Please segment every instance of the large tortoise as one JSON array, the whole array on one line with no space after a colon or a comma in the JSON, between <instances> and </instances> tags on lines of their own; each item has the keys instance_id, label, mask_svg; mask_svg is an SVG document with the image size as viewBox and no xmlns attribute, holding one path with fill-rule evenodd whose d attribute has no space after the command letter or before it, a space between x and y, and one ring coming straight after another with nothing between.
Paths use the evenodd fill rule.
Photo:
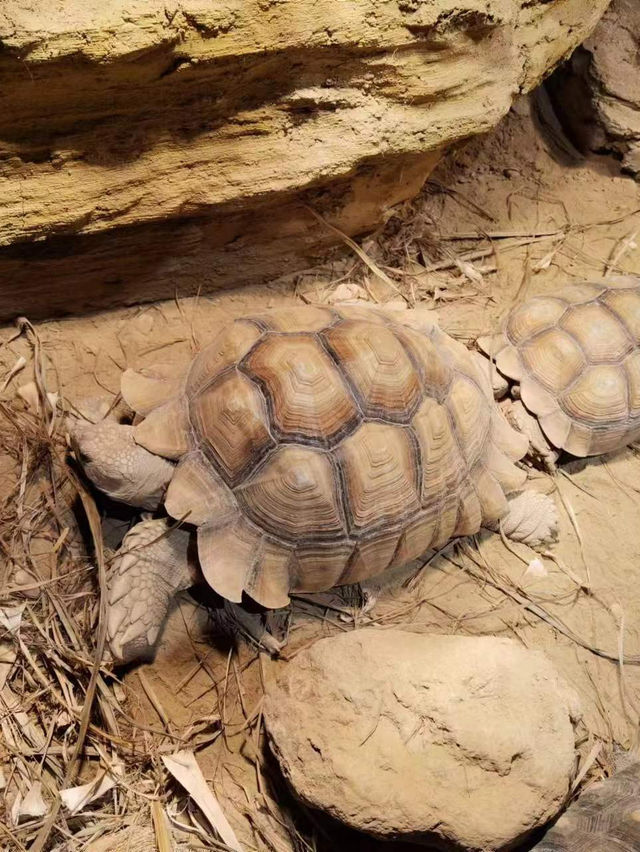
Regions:
<instances>
[{"instance_id":1,"label":"large tortoise","mask_svg":"<svg viewBox=\"0 0 640 852\"><path fill-rule=\"evenodd\" d=\"M268 609L287 605L290 591L317 591L375 576L391 566L409 563L429 548L439 548L453 537L470 535L508 514L507 494L521 490L527 474L514 463L524 456L529 441L507 424L494 401L490 384L470 352L418 312L403 312L401 322L373 309L302 306L275 310L231 322L193 361L184 376L172 379L164 369L123 373L121 395L138 415L137 425L76 423L72 431L86 472L103 492L133 505L155 510L162 501L169 516L197 528L198 564L211 587L229 601L240 602L244 593ZM188 534L178 529L168 534L162 520L141 522L127 536L113 566L110 582L108 634L114 658L127 661L145 653L155 640L174 591L193 584L193 562L187 570ZM535 528L542 495L536 495L533 522L521 500L518 515ZM550 534L553 521L545 521L542 536Z\"/></svg>"}]
</instances>

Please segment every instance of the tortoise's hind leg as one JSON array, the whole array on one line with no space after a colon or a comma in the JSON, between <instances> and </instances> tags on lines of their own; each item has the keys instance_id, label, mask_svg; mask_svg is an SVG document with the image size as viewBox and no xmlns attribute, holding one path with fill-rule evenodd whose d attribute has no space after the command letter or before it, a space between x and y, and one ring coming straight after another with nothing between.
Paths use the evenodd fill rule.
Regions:
<instances>
[{"instance_id":1,"label":"tortoise's hind leg","mask_svg":"<svg viewBox=\"0 0 640 852\"><path fill-rule=\"evenodd\" d=\"M188 558L190 534L182 529L171 529L166 519L142 521L128 532L114 558L108 577L108 603L107 636L110 649L117 663L126 663L149 656L169 610L170 602L176 593L193 585L198 579L197 569Z\"/></svg>"},{"instance_id":2,"label":"tortoise's hind leg","mask_svg":"<svg viewBox=\"0 0 640 852\"><path fill-rule=\"evenodd\" d=\"M488 529L501 532L508 538L514 541L522 542L533 548L549 545L557 539L558 529L558 516L556 506L552 496L530 490L525 490L513 496L509 496L507 511L499 520L484 521L484 526Z\"/></svg>"},{"instance_id":3,"label":"tortoise's hind leg","mask_svg":"<svg viewBox=\"0 0 640 852\"><path fill-rule=\"evenodd\" d=\"M226 600L222 609L217 612L218 624L235 639L239 633L273 656L278 656L285 643L279 640L271 633L267 623L269 615L273 615L273 611L264 615L250 612L240 605Z\"/></svg>"},{"instance_id":4,"label":"tortoise's hind leg","mask_svg":"<svg viewBox=\"0 0 640 852\"><path fill-rule=\"evenodd\" d=\"M558 517L555 502L551 496L530 490L526 490L508 499L508 513L500 520L499 525L503 533L512 540L523 542L532 547L550 544L557 539L558 525Z\"/></svg>"},{"instance_id":5,"label":"tortoise's hind leg","mask_svg":"<svg viewBox=\"0 0 640 852\"><path fill-rule=\"evenodd\" d=\"M640 849L640 762L636 761L607 780L593 784L574 802L547 833L542 841L535 845L533 852L609 852Z\"/></svg>"}]
</instances>

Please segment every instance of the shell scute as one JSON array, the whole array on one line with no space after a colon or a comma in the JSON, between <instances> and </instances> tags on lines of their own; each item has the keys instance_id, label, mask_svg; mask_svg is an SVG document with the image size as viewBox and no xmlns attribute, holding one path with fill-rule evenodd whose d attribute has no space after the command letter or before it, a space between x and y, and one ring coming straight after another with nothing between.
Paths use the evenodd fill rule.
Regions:
<instances>
[{"instance_id":1,"label":"shell scute","mask_svg":"<svg viewBox=\"0 0 640 852\"><path fill-rule=\"evenodd\" d=\"M567 333L558 328L554 328L540 334L523 345L521 355L525 366L530 373L534 374L542 385L552 392L559 393L569 386L586 367L586 362L581 349L577 342Z\"/></svg>"},{"instance_id":2,"label":"shell scute","mask_svg":"<svg viewBox=\"0 0 640 852\"><path fill-rule=\"evenodd\" d=\"M432 545L438 522L437 512L432 509L428 509L421 512L405 527L398 545L393 561L392 566L402 566L416 559L426 552Z\"/></svg>"},{"instance_id":3,"label":"shell scute","mask_svg":"<svg viewBox=\"0 0 640 852\"><path fill-rule=\"evenodd\" d=\"M227 519L237 512L236 502L230 489L216 473L209 461L200 451L193 451L184 456L178 464L165 496L165 507L169 515L178 520L182 520L198 526L215 521L219 522Z\"/></svg>"},{"instance_id":4,"label":"shell scute","mask_svg":"<svg viewBox=\"0 0 640 852\"><path fill-rule=\"evenodd\" d=\"M259 380L268 399L272 422L282 436L313 440L326 445L338 440L354 426L360 416L354 400L339 370L314 336L303 334L277 335L268 333L252 352L246 362L246 371Z\"/></svg>"},{"instance_id":5,"label":"shell scute","mask_svg":"<svg viewBox=\"0 0 640 852\"><path fill-rule=\"evenodd\" d=\"M543 331L555 326L567 309L567 304L558 299L542 297L536 297L514 308L509 315L506 325L506 332L510 341L516 345Z\"/></svg>"},{"instance_id":6,"label":"shell scute","mask_svg":"<svg viewBox=\"0 0 640 852\"><path fill-rule=\"evenodd\" d=\"M449 493L455 493L466 474L467 466L466 461L455 437L450 417L446 407L433 399L426 397L411 423L419 442L422 465L421 500L422 506L431 505L440 501Z\"/></svg>"},{"instance_id":7,"label":"shell scute","mask_svg":"<svg viewBox=\"0 0 640 852\"><path fill-rule=\"evenodd\" d=\"M477 381L479 380L479 373L470 350L462 343L446 334L440 328L436 327L431 330L429 338L432 342L438 357L443 359L447 362L454 372L462 375Z\"/></svg>"},{"instance_id":8,"label":"shell scute","mask_svg":"<svg viewBox=\"0 0 640 852\"><path fill-rule=\"evenodd\" d=\"M601 301L615 314L626 329L636 345L640 345L640 286L635 286L634 288L618 289L612 289L608 291L601 297Z\"/></svg>"},{"instance_id":9,"label":"shell scute","mask_svg":"<svg viewBox=\"0 0 640 852\"><path fill-rule=\"evenodd\" d=\"M135 371L131 369L125 370L121 377L120 390L123 399L136 414L144 415L178 395L181 389L184 376L176 369L175 365L162 363Z\"/></svg>"},{"instance_id":10,"label":"shell scute","mask_svg":"<svg viewBox=\"0 0 640 852\"><path fill-rule=\"evenodd\" d=\"M609 311L603 306L596 302L577 306L568 312L560 322L560 326L572 335L591 361L613 361L618 360L628 353L633 345L633 341L620 321Z\"/></svg>"},{"instance_id":11,"label":"shell scute","mask_svg":"<svg viewBox=\"0 0 640 852\"><path fill-rule=\"evenodd\" d=\"M408 430L402 427L374 422L365 422L353 434L346 438L338 449L338 453L346 495L346 503L350 516L350 526L352 533L361 535L380 525L393 525L416 513L420 507L417 483L417 461L413 441Z\"/></svg>"},{"instance_id":12,"label":"shell scute","mask_svg":"<svg viewBox=\"0 0 640 852\"><path fill-rule=\"evenodd\" d=\"M198 393L214 380L221 372L238 363L250 350L261 337L263 332L254 324L242 319L233 322L226 328L219 332L213 340L194 358L187 377L187 391L190 395Z\"/></svg>"},{"instance_id":13,"label":"shell scute","mask_svg":"<svg viewBox=\"0 0 640 852\"><path fill-rule=\"evenodd\" d=\"M344 537L346 533L334 467L327 453L319 449L292 444L285 444L278 447L253 475L236 489L235 493L250 518L263 529L284 540L295 542L301 539L315 538L320 539Z\"/></svg>"},{"instance_id":14,"label":"shell scute","mask_svg":"<svg viewBox=\"0 0 640 852\"><path fill-rule=\"evenodd\" d=\"M199 562L206 580L213 589L226 599L237 603L241 601L247 578L252 574L259 556L262 534L239 513L229 522L221 525L207 524L198 527L197 541Z\"/></svg>"},{"instance_id":15,"label":"shell scute","mask_svg":"<svg viewBox=\"0 0 640 852\"><path fill-rule=\"evenodd\" d=\"M344 582L343 578L347 569L354 547L349 541L325 543L321 542L315 542L297 547L294 554L292 565L292 591L303 592L324 591L333 586Z\"/></svg>"},{"instance_id":16,"label":"shell scute","mask_svg":"<svg viewBox=\"0 0 640 852\"><path fill-rule=\"evenodd\" d=\"M604 293L607 288L607 284L595 282L578 282L564 286L558 295L564 301L570 304L579 304L594 300Z\"/></svg>"},{"instance_id":17,"label":"shell scute","mask_svg":"<svg viewBox=\"0 0 640 852\"><path fill-rule=\"evenodd\" d=\"M453 493L446 496L441 505L439 511L437 528L432 545L433 549L438 549L444 546L454 535L458 522L460 507L460 503L457 493Z\"/></svg>"},{"instance_id":18,"label":"shell scute","mask_svg":"<svg viewBox=\"0 0 640 852\"><path fill-rule=\"evenodd\" d=\"M627 376L630 412L632 417L640 417L640 350L633 352L625 361L624 366Z\"/></svg>"},{"instance_id":19,"label":"shell scute","mask_svg":"<svg viewBox=\"0 0 640 852\"><path fill-rule=\"evenodd\" d=\"M443 347L438 348L431 338L411 328L403 327L397 329L397 335L414 362L421 376L424 392L441 400L445 398L453 379L454 372L445 355L445 351Z\"/></svg>"},{"instance_id":20,"label":"shell scute","mask_svg":"<svg viewBox=\"0 0 640 852\"><path fill-rule=\"evenodd\" d=\"M141 422L134 427L134 441L149 451L173 460L177 460L189 450L191 445L186 400L178 396L152 410Z\"/></svg>"},{"instance_id":21,"label":"shell scute","mask_svg":"<svg viewBox=\"0 0 640 852\"><path fill-rule=\"evenodd\" d=\"M210 458L228 483L234 488L276 442L270 433L265 404L259 389L248 377L234 369L225 373L198 394L192 397L189 412L191 422L203 450Z\"/></svg>"},{"instance_id":22,"label":"shell scute","mask_svg":"<svg viewBox=\"0 0 640 852\"><path fill-rule=\"evenodd\" d=\"M380 534L359 541L352 555L346 570L342 578L342 583L355 583L380 574L388 568L392 561L397 548L401 533L396 529L382 531Z\"/></svg>"},{"instance_id":23,"label":"shell scute","mask_svg":"<svg viewBox=\"0 0 640 852\"><path fill-rule=\"evenodd\" d=\"M456 526L454 530L454 536L460 536L473 535L480 529L482 522L482 514L481 505L479 500L471 478L468 477L461 485L459 491L459 505Z\"/></svg>"},{"instance_id":24,"label":"shell scute","mask_svg":"<svg viewBox=\"0 0 640 852\"><path fill-rule=\"evenodd\" d=\"M601 364L589 367L578 378L569 391L561 396L561 408L573 419L595 427L625 421L628 414L626 377L624 371L616 365Z\"/></svg>"},{"instance_id":25,"label":"shell scute","mask_svg":"<svg viewBox=\"0 0 640 852\"><path fill-rule=\"evenodd\" d=\"M312 305L292 305L254 315L251 320L272 331L286 333L317 332L326 328L336 321L337 315L331 309Z\"/></svg>"},{"instance_id":26,"label":"shell scute","mask_svg":"<svg viewBox=\"0 0 640 852\"><path fill-rule=\"evenodd\" d=\"M421 390L419 377L401 343L391 329L362 321L348 320L325 332L323 336L350 381L365 416L403 422L408 420L420 399Z\"/></svg>"},{"instance_id":27,"label":"shell scute","mask_svg":"<svg viewBox=\"0 0 640 852\"><path fill-rule=\"evenodd\" d=\"M269 608L279 608L288 605L291 585L291 573L293 561L293 550L266 538L262 540L259 558L254 563L251 570L245 577L244 590L260 605Z\"/></svg>"},{"instance_id":28,"label":"shell scute","mask_svg":"<svg viewBox=\"0 0 640 852\"><path fill-rule=\"evenodd\" d=\"M504 491L497 479L489 470L482 465L478 465L473 473L479 501L481 505L483 522L494 522L498 520L506 514L508 506Z\"/></svg>"},{"instance_id":29,"label":"shell scute","mask_svg":"<svg viewBox=\"0 0 640 852\"><path fill-rule=\"evenodd\" d=\"M489 430L491 416L489 405L484 394L475 382L465 376L457 375L451 387L447 400L447 405L452 416L455 429L461 448L469 466L473 466L479 457L486 443Z\"/></svg>"}]
</instances>

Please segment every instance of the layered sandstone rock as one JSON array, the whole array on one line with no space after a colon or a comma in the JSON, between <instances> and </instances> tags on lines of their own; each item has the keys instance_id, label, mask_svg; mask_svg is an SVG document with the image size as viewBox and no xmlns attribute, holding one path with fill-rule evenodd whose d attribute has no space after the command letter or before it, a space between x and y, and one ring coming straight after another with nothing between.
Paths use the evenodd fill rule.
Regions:
<instances>
[{"instance_id":1,"label":"layered sandstone rock","mask_svg":"<svg viewBox=\"0 0 640 852\"><path fill-rule=\"evenodd\" d=\"M0 15L0 317L28 311L33 316L154 298L258 280L298 266L336 238L318 224L305 205L312 206L345 232L359 233L377 224L391 204L415 194L446 145L490 129L508 109L515 94L529 89L591 32L609 0L339 0L104 0L100 5L78 0L3 0Z\"/></svg>"}]
</instances>

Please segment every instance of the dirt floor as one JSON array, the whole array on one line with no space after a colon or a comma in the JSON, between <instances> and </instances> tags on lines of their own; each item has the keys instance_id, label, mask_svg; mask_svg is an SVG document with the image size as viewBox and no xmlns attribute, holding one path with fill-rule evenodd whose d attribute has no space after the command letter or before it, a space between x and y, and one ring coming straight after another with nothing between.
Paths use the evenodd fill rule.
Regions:
<instances>
[{"instance_id":1,"label":"dirt floor","mask_svg":"<svg viewBox=\"0 0 640 852\"><path fill-rule=\"evenodd\" d=\"M0 374L5 376L1 407L12 451L3 471L9 494L0 514L0 545L6 559L0 581L0 716L7 753L0 744L0 823L6 822L0 848L22 850L36 837L34 849L137 850L226 847L212 840L205 819L168 772L163 759L179 748L195 751L199 766L245 850L336 849L348 840L291 800L265 748L261 714L262 687L273 671L318 637L364 625L396 626L432 632L505 635L546 651L581 697L584 711L581 769L587 782L611 771L618 748L637 748L640 705L640 459L637 448L563 467L557 478L531 470L533 486L556 495L561 518L559 543L543 555L489 533L450 546L406 583L406 576L370 586L365 596L354 591L296 601L287 614L274 618L274 630L286 630L289 642L278 662L246 642L220 637L208 610L185 593L172 612L155 661L110 681L106 670L94 676L95 711L86 734L88 759L75 762L76 779L64 775L82 722L99 616L94 559L87 561L80 533L64 508L66 491L50 490L61 479L55 462L38 478L36 460L54 427L51 407L35 417L22 412L33 406L32 365L42 363L47 387L71 408L87 396L114 398L122 368L169 360L186 362L221 322L249 310L298 300L327 303L351 299L433 306L444 329L466 342L494 328L513 302L533 293L552 292L564 282L640 269L640 187L607 158L578 161L532 116L532 101L521 100L495 132L450 154L433 175L420 198L394 213L380 232L361 243L365 256L340 251L322 267L261 287L163 303L38 326L39 352L32 331L4 330ZM108 766L119 784L74 814L64 805L52 826L50 814L56 791L99 779ZM11 590L30 585L20 626L6 627L22 598ZM129 518L106 520L107 545L115 545ZM349 848L374 849L372 841L348 836ZM170 832L175 846L160 846Z\"/></svg>"}]
</instances>

